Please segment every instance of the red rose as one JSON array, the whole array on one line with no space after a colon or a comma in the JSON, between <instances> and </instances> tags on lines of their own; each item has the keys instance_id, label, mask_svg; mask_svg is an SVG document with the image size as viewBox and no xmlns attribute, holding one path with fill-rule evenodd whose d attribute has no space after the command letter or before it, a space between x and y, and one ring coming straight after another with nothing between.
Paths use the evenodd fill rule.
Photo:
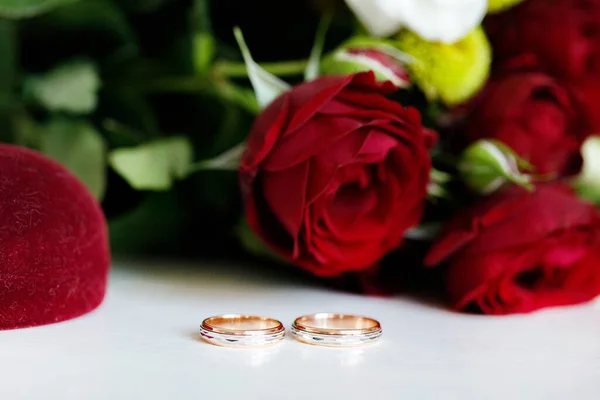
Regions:
<instances>
[{"instance_id":1,"label":"red rose","mask_svg":"<svg viewBox=\"0 0 600 400\"><path fill-rule=\"evenodd\" d=\"M464 128L465 139L469 143L485 138L497 139L511 147L514 151L533 165L537 174L570 175L578 173L582 165L580 150L582 143L591 132L577 101L572 97L569 91L553 78L537 70L524 70L520 69L500 73L492 77L479 96L473 101L472 108L466 118Z\"/></svg>"},{"instance_id":2,"label":"red rose","mask_svg":"<svg viewBox=\"0 0 600 400\"><path fill-rule=\"evenodd\" d=\"M546 183L538 186L535 192L531 193L515 186L495 194L455 217L448 223L444 231L434 244L424 262L431 266L448 260L449 265L446 286L454 307L459 310L475 308L487 314L525 313L546 307L574 304L588 301L600 294L600 216L594 206L580 201L568 187L558 183Z\"/></svg>"},{"instance_id":3,"label":"red rose","mask_svg":"<svg viewBox=\"0 0 600 400\"><path fill-rule=\"evenodd\" d=\"M526 53L535 55L545 71L569 84L580 99L592 124L595 131L600 131L600 115L597 111L600 107L600 1L591 0L528 0L504 13L490 16L486 19L486 29L494 50L494 58L496 62L502 62L509 58Z\"/></svg>"},{"instance_id":4,"label":"red rose","mask_svg":"<svg viewBox=\"0 0 600 400\"><path fill-rule=\"evenodd\" d=\"M249 225L272 249L292 262L320 276L336 276L345 272L366 269L399 244L405 231L419 222L422 213L431 163L427 148L433 135L421 125L419 112L385 98L382 94L395 90L391 82L377 83L372 72L353 75L324 77L295 87L278 98L258 117L250 134L240 168L240 178Z\"/></svg>"}]
</instances>

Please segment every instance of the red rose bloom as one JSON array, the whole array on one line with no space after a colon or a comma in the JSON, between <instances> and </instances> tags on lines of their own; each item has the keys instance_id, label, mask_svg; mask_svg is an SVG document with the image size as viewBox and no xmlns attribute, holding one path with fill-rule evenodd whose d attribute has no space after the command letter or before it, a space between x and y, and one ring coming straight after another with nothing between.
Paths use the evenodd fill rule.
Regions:
<instances>
[{"instance_id":1,"label":"red rose bloom","mask_svg":"<svg viewBox=\"0 0 600 400\"><path fill-rule=\"evenodd\" d=\"M565 87L550 76L536 70L513 70L495 75L472 104L472 108L465 121L464 132L466 141L470 143L483 138L492 138L500 140L533 165L537 174L570 175L578 173L582 165L580 147L590 132L577 102Z\"/></svg>"},{"instance_id":2,"label":"red rose bloom","mask_svg":"<svg viewBox=\"0 0 600 400\"><path fill-rule=\"evenodd\" d=\"M547 307L574 304L588 301L600 294L600 215L593 205L580 201L568 187L558 183L546 183L538 186L535 192L531 193L515 186L495 194L453 218L434 244L424 262L431 266L447 261L449 265L446 286L454 307L459 310L475 308L486 314L524 313Z\"/></svg>"},{"instance_id":3,"label":"red rose bloom","mask_svg":"<svg viewBox=\"0 0 600 400\"><path fill-rule=\"evenodd\" d=\"M511 57L528 53L536 56L544 70L570 85L579 98L585 109L594 131L600 131L600 115L597 111L600 107L600 2L585 0L528 0L504 13L489 16L486 20L485 26L494 50L494 61L501 63Z\"/></svg>"},{"instance_id":4,"label":"red rose bloom","mask_svg":"<svg viewBox=\"0 0 600 400\"><path fill-rule=\"evenodd\" d=\"M335 276L349 271L364 270L401 243L405 231L419 222L422 213L431 163L427 150L433 135L421 125L419 112L387 99L382 94L395 90L391 82L377 83L372 72L346 76L324 77L295 87L278 98L258 117L250 134L240 168L240 182L246 205L246 213L249 225L272 249L292 262L320 276Z\"/></svg>"}]
</instances>

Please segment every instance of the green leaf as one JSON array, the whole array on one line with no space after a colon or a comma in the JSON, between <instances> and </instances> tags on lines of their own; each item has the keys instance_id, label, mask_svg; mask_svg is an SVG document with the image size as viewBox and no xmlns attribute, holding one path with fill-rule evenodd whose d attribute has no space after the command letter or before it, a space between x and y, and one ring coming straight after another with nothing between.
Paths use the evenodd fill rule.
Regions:
<instances>
[{"instance_id":1,"label":"green leaf","mask_svg":"<svg viewBox=\"0 0 600 400\"><path fill-rule=\"evenodd\" d=\"M80 0L2 0L0 3L0 16L3 17L16 19L30 17L49 11L58 7L79 1Z\"/></svg>"},{"instance_id":2,"label":"green leaf","mask_svg":"<svg viewBox=\"0 0 600 400\"><path fill-rule=\"evenodd\" d=\"M266 71L258 64L254 61L248 48L244 40L241 30L237 26L234 30L234 34L243 56L247 69L249 78L253 86L258 103L263 109L267 106L276 98L286 91L290 89L289 85L275 76Z\"/></svg>"},{"instance_id":3,"label":"green leaf","mask_svg":"<svg viewBox=\"0 0 600 400\"><path fill-rule=\"evenodd\" d=\"M237 145L214 158L200 162L193 166L191 169L195 171L202 170L227 170L234 171L239 168L241 157L245 149L245 143L241 143Z\"/></svg>"},{"instance_id":4,"label":"green leaf","mask_svg":"<svg viewBox=\"0 0 600 400\"><path fill-rule=\"evenodd\" d=\"M24 93L27 98L40 104L50 111L58 112L62 111L77 114L86 114L95 110L97 103L97 93L101 84L96 67L92 62L85 60L75 60L61 65L42 75L28 77L24 84Z\"/></svg>"},{"instance_id":5,"label":"green leaf","mask_svg":"<svg viewBox=\"0 0 600 400\"><path fill-rule=\"evenodd\" d=\"M321 61L321 58L325 41L326 34L332 19L331 14L328 14L322 18L319 24L315 38L314 44L310 54L309 60L304 75L304 80L308 81L316 79L320 73L319 69Z\"/></svg>"},{"instance_id":6,"label":"green leaf","mask_svg":"<svg viewBox=\"0 0 600 400\"><path fill-rule=\"evenodd\" d=\"M175 180L184 178L189 172L193 157L192 145L186 137L172 137L158 140L135 147L113 150L109 155L109 164L118 173L136 190L147 190L162 191L170 189Z\"/></svg>"},{"instance_id":7,"label":"green leaf","mask_svg":"<svg viewBox=\"0 0 600 400\"><path fill-rule=\"evenodd\" d=\"M83 121L77 121L60 117L56 117L45 126L40 145L40 150L63 165L80 179L97 199L102 199L105 191L106 183L106 174L105 161L106 147L102 137L90 123Z\"/></svg>"}]
</instances>

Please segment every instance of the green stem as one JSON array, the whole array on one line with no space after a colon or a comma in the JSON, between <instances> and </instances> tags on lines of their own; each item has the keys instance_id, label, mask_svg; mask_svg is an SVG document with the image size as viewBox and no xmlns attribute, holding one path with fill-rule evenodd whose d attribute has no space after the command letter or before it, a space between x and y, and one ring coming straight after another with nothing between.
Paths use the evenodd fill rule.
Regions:
<instances>
[{"instance_id":1,"label":"green stem","mask_svg":"<svg viewBox=\"0 0 600 400\"><path fill-rule=\"evenodd\" d=\"M266 63L261 63L260 66L265 70L276 76L291 76L303 74L309 60L290 60L288 61ZM217 76L233 78L247 77L247 71L246 66L243 62L217 61L213 67L213 71Z\"/></svg>"},{"instance_id":2,"label":"green stem","mask_svg":"<svg viewBox=\"0 0 600 400\"><path fill-rule=\"evenodd\" d=\"M219 79L214 79L210 80L202 77L173 77L169 78L164 78L153 82L145 89L147 93L202 93L226 100L241 107L249 112L253 114L258 114L261 110L252 91L252 90L237 86L227 80Z\"/></svg>"}]
</instances>

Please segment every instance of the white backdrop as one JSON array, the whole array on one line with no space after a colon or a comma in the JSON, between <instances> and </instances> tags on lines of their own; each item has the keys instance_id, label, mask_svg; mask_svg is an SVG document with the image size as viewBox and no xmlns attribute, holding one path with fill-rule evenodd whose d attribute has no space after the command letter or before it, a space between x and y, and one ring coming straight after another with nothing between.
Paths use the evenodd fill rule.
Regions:
<instances>
[{"instance_id":1,"label":"white backdrop","mask_svg":"<svg viewBox=\"0 0 600 400\"><path fill-rule=\"evenodd\" d=\"M355 399L400 400L431 399L484 400L505 399L548 400L558 399L596 400L600 398L600 304L545 311L526 316L492 317L458 314L408 298L379 299L330 291L285 275L274 276L240 267L222 265L186 266L166 262L150 264L141 263L116 263L112 273L108 296L104 304L92 314L60 324L22 330L0 332L0 399L84 400L109 399L181 400L194 399L328 399L332 400ZM266 349L235 349L215 347L198 340L198 327L203 317L224 313L252 313L278 318L288 326L296 316L319 311L357 313L377 318L382 324L384 333L380 342L372 346L354 349L339 349L310 346L295 341L289 336L278 346Z\"/></svg>"}]
</instances>

